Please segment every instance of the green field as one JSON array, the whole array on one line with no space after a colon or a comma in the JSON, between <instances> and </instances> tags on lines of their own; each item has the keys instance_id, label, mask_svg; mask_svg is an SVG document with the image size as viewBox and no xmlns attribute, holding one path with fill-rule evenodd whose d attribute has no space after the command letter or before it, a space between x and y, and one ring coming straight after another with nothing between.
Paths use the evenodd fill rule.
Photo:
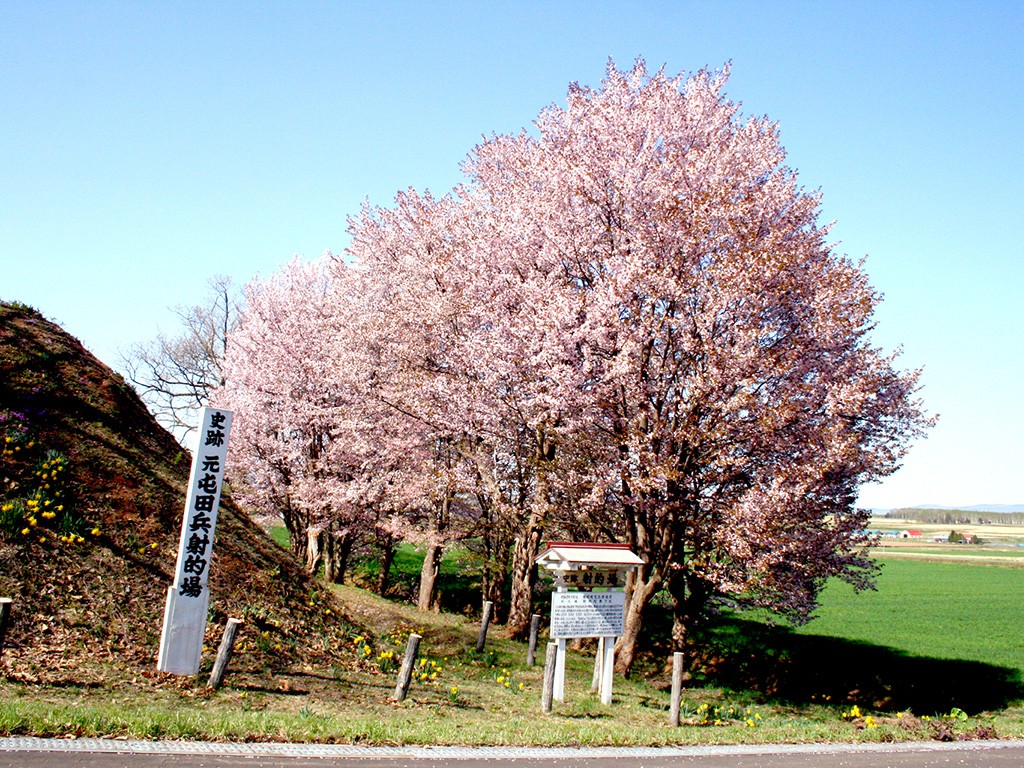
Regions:
<instances>
[{"instance_id":1,"label":"green field","mask_svg":"<svg viewBox=\"0 0 1024 768\"><path fill-rule=\"evenodd\" d=\"M983 565L889 558L884 560L877 591L857 594L844 583L831 583L824 594L821 607L813 621L798 631L803 634L828 635L898 649L915 656L973 661L1024 670L1024 569Z\"/></svg>"},{"instance_id":2,"label":"green field","mask_svg":"<svg viewBox=\"0 0 1024 768\"><path fill-rule=\"evenodd\" d=\"M1024 549L996 548L991 548L976 546L945 545L937 547L887 547L876 550L874 554L884 557L888 555L933 555L952 560L962 558L1024 558Z\"/></svg>"}]
</instances>

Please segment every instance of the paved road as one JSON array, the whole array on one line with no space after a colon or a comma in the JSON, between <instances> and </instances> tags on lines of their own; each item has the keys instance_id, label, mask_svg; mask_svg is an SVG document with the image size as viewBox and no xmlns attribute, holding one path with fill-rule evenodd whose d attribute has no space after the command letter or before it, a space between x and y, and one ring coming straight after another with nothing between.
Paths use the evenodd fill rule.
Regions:
<instances>
[{"instance_id":1,"label":"paved road","mask_svg":"<svg viewBox=\"0 0 1024 768\"><path fill-rule=\"evenodd\" d=\"M76 742L19 738L0 739L0 768L272 768L296 768L338 766L342 768L560 768L949 768L1018 768L1024 765L1024 741L956 744L925 743L890 745L808 745L781 747L706 747L647 749L642 748L572 749L482 748L377 748L321 745L207 744L180 742L132 742L85 739Z\"/></svg>"}]
</instances>

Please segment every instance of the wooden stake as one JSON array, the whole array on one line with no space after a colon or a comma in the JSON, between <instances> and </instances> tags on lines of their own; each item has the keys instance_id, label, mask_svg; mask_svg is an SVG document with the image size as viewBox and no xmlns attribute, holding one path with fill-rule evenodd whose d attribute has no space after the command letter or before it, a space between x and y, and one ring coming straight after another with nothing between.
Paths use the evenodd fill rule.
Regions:
<instances>
[{"instance_id":1,"label":"wooden stake","mask_svg":"<svg viewBox=\"0 0 1024 768\"><path fill-rule=\"evenodd\" d=\"M679 727L680 723L681 695L682 693L683 671L683 658L684 654L681 652L673 652L672 675L670 709L670 722L673 727Z\"/></svg>"},{"instance_id":2,"label":"wooden stake","mask_svg":"<svg viewBox=\"0 0 1024 768\"><path fill-rule=\"evenodd\" d=\"M410 634L405 654L394 693L393 698L396 702L400 702L404 700L408 692L411 682L414 667L418 652L421 636L417 634Z\"/></svg>"},{"instance_id":3,"label":"wooden stake","mask_svg":"<svg viewBox=\"0 0 1024 768\"><path fill-rule=\"evenodd\" d=\"M12 598L0 598L0 657L2 657L3 645L9 623L11 610L13 603Z\"/></svg>"},{"instance_id":4,"label":"wooden stake","mask_svg":"<svg viewBox=\"0 0 1024 768\"><path fill-rule=\"evenodd\" d=\"M220 687L233 651L238 631L244 624L243 620L235 618L229 618L226 624L215 662L208 683L209 687L215 689Z\"/></svg>"},{"instance_id":5,"label":"wooden stake","mask_svg":"<svg viewBox=\"0 0 1024 768\"><path fill-rule=\"evenodd\" d=\"M598 638L598 646L595 655L595 660L592 677L590 693L595 693L599 692L603 675L602 676L605 638Z\"/></svg>"},{"instance_id":6,"label":"wooden stake","mask_svg":"<svg viewBox=\"0 0 1024 768\"><path fill-rule=\"evenodd\" d=\"M536 665L536 649L538 640L541 617L541 614L533 614L531 620L527 660L527 666L532 667Z\"/></svg>"},{"instance_id":7,"label":"wooden stake","mask_svg":"<svg viewBox=\"0 0 1024 768\"><path fill-rule=\"evenodd\" d=\"M476 646L476 652L483 652L486 642L488 627L493 615L493 605L492 601L485 601L484 606L482 620Z\"/></svg>"},{"instance_id":8,"label":"wooden stake","mask_svg":"<svg viewBox=\"0 0 1024 768\"><path fill-rule=\"evenodd\" d=\"M547 646L544 669L543 681L542 704L542 711L549 714L552 710L555 679L555 664L558 653L559 647L557 642L549 642Z\"/></svg>"}]
</instances>

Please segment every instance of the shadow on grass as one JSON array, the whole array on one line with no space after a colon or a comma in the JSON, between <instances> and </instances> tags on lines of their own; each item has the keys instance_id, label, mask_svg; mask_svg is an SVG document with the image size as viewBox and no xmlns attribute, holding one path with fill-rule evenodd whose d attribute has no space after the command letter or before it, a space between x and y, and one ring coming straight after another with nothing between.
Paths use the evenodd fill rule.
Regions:
<instances>
[{"instance_id":1,"label":"shadow on grass","mask_svg":"<svg viewBox=\"0 0 1024 768\"><path fill-rule=\"evenodd\" d=\"M835 705L854 704L892 711L910 709L917 714L947 713L955 706L972 713L1003 708L1024 697L1024 683L1019 670L977 662L919 657L886 647L823 636L797 634L787 629L736 618L721 618L703 632L697 646L712 649L695 653L695 682L738 690L752 690L768 698L792 704L826 703Z\"/></svg>"}]
</instances>

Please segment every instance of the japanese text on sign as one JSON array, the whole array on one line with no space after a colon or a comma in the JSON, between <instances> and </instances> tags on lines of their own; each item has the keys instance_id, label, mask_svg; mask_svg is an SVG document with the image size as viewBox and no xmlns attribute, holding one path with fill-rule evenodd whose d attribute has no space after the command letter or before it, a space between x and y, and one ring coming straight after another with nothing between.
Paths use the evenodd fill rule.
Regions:
<instances>
[{"instance_id":1,"label":"japanese text on sign","mask_svg":"<svg viewBox=\"0 0 1024 768\"><path fill-rule=\"evenodd\" d=\"M186 518L179 551L176 585L179 596L189 598L197 598L201 596L206 585L212 540L223 480L222 469L230 420L228 411L210 410L201 426L199 443L189 495L190 502L186 509Z\"/></svg>"},{"instance_id":2,"label":"japanese text on sign","mask_svg":"<svg viewBox=\"0 0 1024 768\"><path fill-rule=\"evenodd\" d=\"M208 579L212 560L212 552L223 481L223 476L232 416L230 411L205 407L201 414L197 444L188 485L174 580L168 591L158 663L159 670L176 674L195 674L199 669L209 601Z\"/></svg>"},{"instance_id":3,"label":"japanese text on sign","mask_svg":"<svg viewBox=\"0 0 1024 768\"><path fill-rule=\"evenodd\" d=\"M606 592L556 592L552 594L552 608L550 634L553 639L591 637L617 637L623 634L625 598L624 592L618 590Z\"/></svg>"}]
</instances>

